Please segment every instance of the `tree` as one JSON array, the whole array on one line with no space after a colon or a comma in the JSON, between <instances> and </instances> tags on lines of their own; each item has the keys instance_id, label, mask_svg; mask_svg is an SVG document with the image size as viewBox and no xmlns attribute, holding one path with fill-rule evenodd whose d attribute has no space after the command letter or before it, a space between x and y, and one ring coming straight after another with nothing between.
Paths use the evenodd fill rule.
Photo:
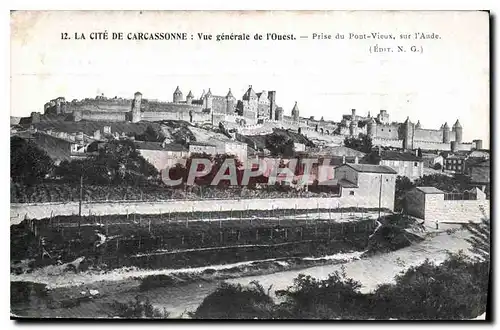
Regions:
<instances>
[{"instance_id":1,"label":"tree","mask_svg":"<svg viewBox=\"0 0 500 330\"><path fill-rule=\"evenodd\" d=\"M282 318L309 319L350 319L363 318L361 312L366 305L366 299L359 291L362 284L352 279L347 278L344 271L340 272L336 271L324 280L320 280L301 274L295 279L293 285L285 290L276 291L277 296L285 300L279 307L277 313L278 317Z\"/></svg>"},{"instance_id":2,"label":"tree","mask_svg":"<svg viewBox=\"0 0 500 330\"><path fill-rule=\"evenodd\" d=\"M272 299L269 295L269 290L266 292L262 286L256 282L251 282L249 286L243 286L240 284L234 284L222 283L217 290L205 298L201 304L192 315L196 319L268 319L272 318L273 313L274 303Z\"/></svg>"},{"instance_id":3,"label":"tree","mask_svg":"<svg viewBox=\"0 0 500 330\"><path fill-rule=\"evenodd\" d=\"M145 160L136 149L134 143L129 140L114 140L107 143L104 147L100 149L98 155L84 160L75 160L68 162L62 162L55 173L62 178L74 182L79 181L82 176L85 182L93 184L97 184L113 183L117 184L126 182L132 184L146 183L153 178L158 177L158 172L155 167Z\"/></svg>"},{"instance_id":4,"label":"tree","mask_svg":"<svg viewBox=\"0 0 500 330\"><path fill-rule=\"evenodd\" d=\"M471 319L485 312L488 292L488 271L483 263L476 263L462 253L454 255L450 255L446 261L439 265L432 263L427 260L422 264L411 268L395 278L395 284L385 284L378 287L372 298L374 307L373 316L377 318L385 318L389 316L397 319L424 320L440 320Z\"/></svg>"},{"instance_id":5,"label":"tree","mask_svg":"<svg viewBox=\"0 0 500 330\"><path fill-rule=\"evenodd\" d=\"M477 255L479 259L484 260L489 262L490 258L490 244L491 240L490 237L491 227L490 218L483 212L483 217L480 223L470 222L466 227L468 231L473 235L465 240L471 244L470 251Z\"/></svg>"},{"instance_id":6,"label":"tree","mask_svg":"<svg viewBox=\"0 0 500 330\"><path fill-rule=\"evenodd\" d=\"M446 192L462 192L473 187L470 184L470 178L462 174L457 174L453 177L441 174L433 174L431 175L425 175L422 177L415 180L415 186L431 186Z\"/></svg>"},{"instance_id":7,"label":"tree","mask_svg":"<svg viewBox=\"0 0 500 330\"><path fill-rule=\"evenodd\" d=\"M344 145L349 148L353 149L366 153L370 153L372 150L373 145L372 142L372 138L367 135L361 134L359 138L353 137L346 137L344 140Z\"/></svg>"},{"instance_id":8,"label":"tree","mask_svg":"<svg viewBox=\"0 0 500 330\"><path fill-rule=\"evenodd\" d=\"M395 211L400 211L404 210L404 204L405 194L409 191L415 187L415 185L408 177L404 176L397 176L396 178L395 189Z\"/></svg>"},{"instance_id":9,"label":"tree","mask_svg":"<svg viewBox=\"0 0 500 330\"><path fill-rule=\"evenodd\" d=\"M266 137L265 143L266 147L270 151L272 156L278 156L293 157L295 154L295 148L293 139L289 137L281 134L273 133Z\"/></svg>"},{"instance_id":10,"label":"tree","mask_svg":"<svg viewBox=\"0 0 500 330\"><path fill-rule=\"evenodd\" d=\"M16 182L20 182L29 185L39 182L52 172L54 165L52 160L43 149L39 148L36 144L27 141L19 137L11 137L11 153L10 157L11 165L11 179Z\"/></svg>"},{"instance_id":11,"label":"tree","mask_svg":"<svg viewBox=\"0 0 500 330\"><path fill-rule=\"evenodd\" d=\"M140 141L159 142L163 142L165 139L165 135L160 131L155 130L151 125L148 125L146 129L143 133L139 134L135 133L134 135L136 140Z\"/></svg>"},{"instance_id":12,"label":"tree","mask_svg":"<svg viewBox=\"0 0 500 330\"><path fill-rule=\"evenodd\" d=\"M211 186L212 182L224 163L229 162L229 163L233 162L236 170L237 182L240 184L243 172L240 168L242 164L240 160L235 155L229 154L218 154L214 156L206 153L198 153L196 154L192 154L187 160L185 165L177 164L170 170L169 175L172 180L182 179L183 184L187 182L190 170L195 159L208 159L212 165L210 172L203 176L197 177L194 179L194 183L200 186ZM230 180L223 179L218 184L219 187L226 187L230 184ZM202 164L198 164L197 171L203 171L204 169ZM228 167L223 174L226 175L231 174Z\"/></svg>"}]
</instances>

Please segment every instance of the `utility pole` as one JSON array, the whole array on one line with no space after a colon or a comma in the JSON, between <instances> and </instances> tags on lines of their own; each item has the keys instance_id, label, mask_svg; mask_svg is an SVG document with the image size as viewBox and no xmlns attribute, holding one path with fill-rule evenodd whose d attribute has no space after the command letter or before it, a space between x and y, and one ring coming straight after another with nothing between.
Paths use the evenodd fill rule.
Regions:
<instances>
[{"instance_id":1,"label":"utility pole","mask_svg":"<svg viewBox=\"0 0 500 330\"><path fill-rule=\"evenodd\" d=\"M381 173L380 177L380 181L379 198L379 205L378 220L380 220L381 214L381 199L382 187L383 179L382 181L383 176Z\"/></svg>"},{"instance_id":2,"label":"utility pole","mask_svg":"<svg viewBox=\"0 0 500 330\"><path fill-rule=\"evenodd\" d=\"M78 232L80 233L81 222L82 214L82 209L83 191L83 174L82 172L80 179L80 191L79 206L79 210L78 227Z\"/></svg>"},{"instance_id":3,"label":"utility pole","mask_svg":"<svg viewBox=\"0 0 500 330\"><path fill-rule=\"evenodd\" d=\"M83 191L83 174L81 174L80 181L80 189L79 206L79 215L81 218L82 212L82 207Z\"/></svg>"}]
</instances>

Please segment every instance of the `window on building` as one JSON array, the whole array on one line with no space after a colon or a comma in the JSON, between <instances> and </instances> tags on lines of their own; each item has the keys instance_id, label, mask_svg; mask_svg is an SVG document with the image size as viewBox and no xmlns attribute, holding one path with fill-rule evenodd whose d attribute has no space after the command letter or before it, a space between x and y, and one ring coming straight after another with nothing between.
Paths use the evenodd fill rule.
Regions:
<instances>
[{"instance_id":1,"label":"window on building","mask_svg":"<svg viewBox=\"0 0 500 330\"><path fill-rule=\"evenodd\" d=\"M462 163L462 160L459 160L457 161L459 165L460 164Z\"/></svg>"},{"instance_id":2,"label":"window on building","mask_svg":"<svg viewBox=\"0 0 500 330\"><path fill-rule=\"evenodd\" d=\"M418 166L418 162L414 162L414 166L417 167Z\"/></svg>"},{"instance_id":3,"label":"window on building","mask_svg":"<svg viewBox=\"0 0 500 330\"><path fill-rule=\"evenodd\" d=\"M461 166L460 165L456 167L458 168L456 169L461 170Z\"/></svg>"},{"instance_id":4,"label":"window on building","mask_svg":"<svg viewBox=\"0 0 500 330\"><path fill-rule=\"evenodd\" d=\"M349 194L350 195L354 195L354 191L350 191Z\"/></svg>"}]
</instances>

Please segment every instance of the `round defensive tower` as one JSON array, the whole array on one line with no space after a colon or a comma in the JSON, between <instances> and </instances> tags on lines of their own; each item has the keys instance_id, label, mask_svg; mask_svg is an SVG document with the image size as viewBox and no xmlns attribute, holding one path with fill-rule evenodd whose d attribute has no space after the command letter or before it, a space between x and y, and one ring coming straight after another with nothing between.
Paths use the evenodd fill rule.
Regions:
<instances>
[{"instance_id":1,"label":"round defensive tower","mask_svg":"<svg viewBox=\"0 0 500 330\"><path fill-rule=\"evenodd\" d=\"M443 143L449 144L450 142L450 132L449 127L447 123L446 123L442 126L443 136Z\"/></svg>"},{"instance_id":2,"label":"round defensive tower","mask_svg":"<svg viewBox=\"0 0 500 330\"><path fill-rule=\"evenodd\" d=\"M461 124L460 125L458 118L457 120L453 126L453 129L452 129L455 133L455 141L458 143L462 143L463 135L463 130Z\"/></svg>"},{"instance_id":3,"label":"round defensive tower","mask_svg":"<svg viewBox=\"0 0 500 330\"><path fill-rule=\"evenodd\" d=\"M408 150L412 150L413 148L413 130L414 128L412 123L409 119L409 117L408 116L404 123L404 133L403 148Z\"/></svg>"},{"instance_id":4,"label":"round defensive tower","mask_svg":"<svg viewBox=\"0 0 500 330\"><path fill-rule=\"evenodd\" d=\"M192 104L192 102L194 98L194 96L190 90L188 94L186 97L186 103L188 104Z\"/></svg>"},{"instance_id":5,"label":"round defensive tower","mask_svg":"<svg viewBox=\"0 0 500 330\"><path fill-rule=\"evenodd\" d=\"M370 137L375 137L376 135L377 124L374 118L370 118L370 119L367 124L367 135Z\"/></svg>"},{"instance_id":6,"label":"round defensive tower","mask_svg":"<svg viewBox=\"0 0 500 330\"><path fill-rule=\"evenodd\" d=\"M142 95L140 92L136 92L134 95L134 99L132 107L132 119L131 121L135 123L140 121L141 119L141 114L140 109L141 107Z\"/></svg>"},{"instance_id":7,"label":"round defensive tower","mask_svg":"<svg viewBox=\"0 0 500 330\"><path fill-rule=\"evenodd\" d=\"M179 103L183 101L183 95L179 88L179 86L177 86L177 87L173 94L173 102L175 103Z\"/></svg>"}]
</instances>

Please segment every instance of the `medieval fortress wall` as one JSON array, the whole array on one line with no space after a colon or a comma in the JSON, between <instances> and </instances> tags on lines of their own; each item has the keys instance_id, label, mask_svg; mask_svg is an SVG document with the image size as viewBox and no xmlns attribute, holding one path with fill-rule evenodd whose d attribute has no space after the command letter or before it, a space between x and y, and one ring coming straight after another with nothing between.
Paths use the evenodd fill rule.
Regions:
<instances>
[{"instance_id":1,"label":"medieval fortress wall","mask_svg":"<svg viewBox=\"0 0 500 330\"><path fill-rule=\"evenodd\" d=\"M195 98L191 90L185 98L179 87L174 91L172 102L166 102L143 98L140 92L135 93L133 99L114 98L110 99L100 95L94 99L75 100L68 102L62 97L52 100L44 105L44 115L65 115L65 120L112 121L119 122L128 121L132 122L147 121L179 120L195 123L210 123L215 126L222 122L229 128L236 128L241 135L259 135L271 133L274 128L282 128L297 131L311 138L332 140L341 143L345 137L356 137L362 134L370 136L375 145L408 149L447 150L455 151L476 149L483 144L479 139L467 144L462 140L464 130L458 120L451 128L445 123L438 129L421 128L420 120L415 124L408 119L403 123L391 122L387 110L380 110L380 113L372 117L369 111L367 116L358 115L353 108L350 114L343 115L339 123L311 118L307 119L300 116L297 101L291 111L290 116L284 114L284 109L276 104L276 91L263 91L257 94L250 85L241 99L236 99L230 89L225 96L213 95L210 89L204 91L199 98ZM40 113L32 113L32 122L40 119Z\"/></svg>"}]
</instances>

